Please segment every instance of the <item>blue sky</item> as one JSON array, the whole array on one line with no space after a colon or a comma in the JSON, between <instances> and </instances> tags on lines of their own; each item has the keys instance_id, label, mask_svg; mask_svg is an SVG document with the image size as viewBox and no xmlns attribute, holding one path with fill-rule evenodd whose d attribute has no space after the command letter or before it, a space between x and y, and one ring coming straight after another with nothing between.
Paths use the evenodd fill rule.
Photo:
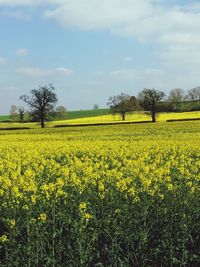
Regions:
<instances>
[{"instance_id":1,"label":"blue sky","mask_svg":"<svg viewBox=\"0 0 200 267\"><path fill-rule=\"evenodd\" d=\"M135 96L144 88L156 88L168 92L170 89L180 87L186 90L200 85L200 77L199 73L200 65L200 1L184 0L170 0L166 1L162 0L0 0L0 114L8 114L12 104L23 105L19 100L19 96L41 85L53 83L59 98L59 105L65 105L68 110L91 109L95 103L104 108L109 97L124 92Z\"/></svg>"}]
</instances>

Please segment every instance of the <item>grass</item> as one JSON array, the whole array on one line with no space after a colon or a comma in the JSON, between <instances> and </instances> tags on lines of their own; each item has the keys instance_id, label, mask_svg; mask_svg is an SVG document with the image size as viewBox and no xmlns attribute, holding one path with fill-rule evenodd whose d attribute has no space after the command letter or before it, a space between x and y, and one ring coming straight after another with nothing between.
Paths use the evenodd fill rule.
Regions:
<instances>
[{"instance_id":1,"label":"grass","mask_svg":"<svg viewBox=\"0 0 200 267\"><path fill-rule=\"evenodd\" d=\"M67 112L66 117L66 119L71 120L71 119L75 119L91 117L99 116L104 115L109 113L109 109L99 109L97 110L85 110L75 111L71 111Z\"/></svg>"},{"instance_id":2,"label":"grass","mask_svg":"<svg viewBox=\"0 0 200 267\"><path fill-rule=\"evenodd\" d=\"M10 116L8 115L0 115L0 121L6 121L10 120Z\"/></svg>"},{"instance_id":3,"label":"grass","mask_svg":"<svg viewBox=\"0 0 200 267\"><path fill-rule=\"evenodd\" d=\"M71 111L67 111L64 115L62 119L63 120L69 120L83 118L98 116L104 115L109 113L109 109L99 109L97 110L87 110ZM0 115L0 121L7 121L11 120L10 116L8 115ZM50 119L54 120L60 120L60 118L56 117Z\"/></svg>"}]
</instances>

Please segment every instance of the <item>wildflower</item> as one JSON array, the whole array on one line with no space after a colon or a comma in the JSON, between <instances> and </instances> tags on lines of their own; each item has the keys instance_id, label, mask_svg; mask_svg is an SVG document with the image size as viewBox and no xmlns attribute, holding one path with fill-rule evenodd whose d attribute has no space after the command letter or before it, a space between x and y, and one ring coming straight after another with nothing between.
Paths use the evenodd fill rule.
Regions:
<instances>
[{"instance_id":1,"label":"wildflower","mask_svg":"<svg viewBox=\"0 0 200 267\"><path fill-rule=\"evenodd\" d=\"M32 195L31 198L31 202L34 204L36 204L36 198L38 198L34 195Z\"/></svg>"},{"instance_id":2,"label":"wildflower","mask_svg":"<svg viewBox=\"0 0 200 267\"><path fill-rule=\"evenodd\" d=\"M1 236L0 239L0 243L4 243L8 241L8 239L7 234L6 236L5 234Z\"/></svg>"},{"instance_id":3,"label":"wildflower","mask_svg":"<svg viewBox=\"0 0 200 267\"><path fill-rule=\"evenodd\" d=\"M88 213L84 213L83 216L84 220L85 218L86 223L86 225L93 216L92 215Z\"/></svg>"},{"instance_id":4,"label":"wildflower","mask_svg":"<svg viewBox=\"0 0 200 267\"><path fill-rule=\"evenodd\" d=\"M16 223L15 219L11 219L10 221L9 219L9 224L11 228L14 228L16 224Z\"/></svg>"},{"instance_id":5,"label":"wildflower","mask_svg":"<svg viewBox=\"0 0 200 267\"><path fill-rule=\"evenodd\" d=\"M81 202L79 205L79 211L81 212L85 212L87 207L86 203L85 202Z\"/></svg>"},{"instance_id":6,"label":"wildflower","mask_svg":"<svg viewBox=\"0 0 200 267\"><path fill-rule=\"evenodd\" d=\"M115 208L115 213L118 214L120 213L120 209L118 207L116 210Z\"/></svg>"},{"instance_id":7,"label":"wildflower","mask_svg":"<svg viewBox=\"0 0 200 267\"><path fill-rule=\"evenodd\" d=\"M35 218L31 218L31 223L34 224L36 223L36 219Z\"/></svg>"},{"instance_id":8,"label":"wildflower","mask_svg":"<svg viewBox=\"0 0 200 267\"><path fill-rule=\"evenodd\" d=\"M38 218L38 220L42 221L40 222L45 222L47 217L45 213L41 213Z\"/></svg>"},{"instance_id":9,"label":"wildflower","mask_svg":"<svg viewBox=\"0 0 200 267\"><path fill-rule=\"evenodd\" d=\"M25 210L29 210L29 209L28 205L23 205L22 209Z\"/></svg>"}]
</instances>

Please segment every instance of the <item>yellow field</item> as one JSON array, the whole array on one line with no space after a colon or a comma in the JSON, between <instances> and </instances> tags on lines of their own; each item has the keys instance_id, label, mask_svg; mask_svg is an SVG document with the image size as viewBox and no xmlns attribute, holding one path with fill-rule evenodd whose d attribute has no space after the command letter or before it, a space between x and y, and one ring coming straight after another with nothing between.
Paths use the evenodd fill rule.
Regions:
<instances>
[{"instance_id":1,"label":"yellow field","mask_svg":"<svg viewBox=\"0 0 200 267\"><path fill-rule=\"evenodd\" d=\"M111 115L105 115L93 117L84 118L69 120L64 120L49 122L46 123L46 127L52 127L56 125L75 124L83 124L104 123L109 123L122 122L121 116L119 115L115 115L109 114ZM157 119L157 121L162 122L171 119L185 119L200 118L200 111L196 112L192 112L168 113L162 113L158 114ZM19 123L15 122L17 123L0 123L0 129L3 128L19 128L23 127L34 128L39 128L41 124L37 123ZM130 122L131 121L135 122L142 121L151 121L151 117L146 115L142 113L128 113L126 117L126 122Z\"/></svg>"},{"instance_id":2,"label":"yellow field","mask_svg":"<svg viewBox=\"0 0 200 267\"><path fill-rule=\"evenodd\" d=\"M7 131L0 131L0 266L180 266L198 266L200 260L198 247L200 222L199 217L200 196L199 192L200 180L200 122L179 122L136 125L122 125L59 129L41 129L23 130L19 132ZM189 117L196 114L190 113Z\"/></svg>"},{"instance_id":3,"label":"yellow field","mask_svg":"<svg viewBox=\"0 0 200 267\"><path fill-rule=\"evenodd\" d=\"M70 123L71 124L97 123L117 122L123 121L122 120L120 115L115 115L109 114L111 115L106 115L94 117L85 118L62 121L53 122L52 125L57 124L57 125ZM181 119L196 118L200 118L200 112L184 112L176 113L170 112L172 113L164 113L158 114L157 119L157 121L165 121L171 119ZM134 122L141 121L151 121L151 117L146 115L142 113L128 113L126 117L126 121L136 121Z\"/></svg>"}]
</instances>

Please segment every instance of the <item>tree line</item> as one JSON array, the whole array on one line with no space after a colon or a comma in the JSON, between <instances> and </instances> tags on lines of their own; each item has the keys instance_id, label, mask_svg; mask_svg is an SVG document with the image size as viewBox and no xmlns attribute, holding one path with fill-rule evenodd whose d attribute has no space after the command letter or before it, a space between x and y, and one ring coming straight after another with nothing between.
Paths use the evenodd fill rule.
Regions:
<instances>
[{"instance_id":1,"label":"tree line","mask_svg":"<svg viewBox=\"0 0 200 267\"><path fill-rule=\"evenodd\" d=\"M153 89L144 89L139 93L137 97L122 93L119 95L110 97L107 104L114 113L118 113L122 115L122 120L125 120L125 117L128 112L139 111L143 111L152 118L152 122L156 122L156 117L157 113L161 112L178 111L178 107L180 103L185 103L191 101L194 103L200 102L200 87L196 87L191 89L186 93L183 89L179 88L173 89L170 92L168 96L166 96L165 92L159 90Z\"/></svg>"},{"instance_id":2,"label":"tree line","mask_svg":"<svg viewBox=\"0 0 200 267\"><path fill-rule=\"evenodd\" d=\"M127 94L123 93L118 95L109 97L107 105L108 105L112 113L117 113L121 115L123 121L126 119L126 115L128 112L139 111L146 112L144 113L151 116L152 122L156 122L156 116L158 112L165 111L175 111L180 103L184 102L191 101L195 103L200 102L200 87L195 87L195 88L188 90L187 93L182 89L178 88L171 90L168 96L166 96L165 92L160 90L152 89L143 89L137 96L131 96ZM45 128L45 122L49 116L53 116L55 115L61 119L67 111L64 106L59 106L55 108L55 106L58 100L57 96L55 92L55 87L51 84L47 86L41 86L37 89L31 90L29 95L23 95L19 98L29 106L29 113L22 107L16 107L14 104L11 108L10 114L13 119L18 117L20 122L24 122L24 120L30 120L29 114L31 115L32 121L40 121L41 128ZM98 109L98 105L94 104L94 109Z\"/></svg>"}]
</instances>

